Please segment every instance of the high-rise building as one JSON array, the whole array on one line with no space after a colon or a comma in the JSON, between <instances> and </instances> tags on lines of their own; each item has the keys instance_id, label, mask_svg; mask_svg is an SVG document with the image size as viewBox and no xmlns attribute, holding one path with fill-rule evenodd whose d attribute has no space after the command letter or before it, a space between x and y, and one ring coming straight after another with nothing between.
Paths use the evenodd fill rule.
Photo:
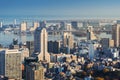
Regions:
<instances>
[{"instance_id":1,"label":"high-rise building","mask_svg":"<svg viewBox=\"0 0 120 80\"><path fill-rule=\"evenodd\" d=\"M66 24L65 29L65 30L70 31L72 30L72 28L71 24Z\"/></svg>"},{"instance_id":2,"label":"high-rise building","mask_svg":"<svg viewBox=\"0 0 120 80\"><path fill-rule=\"evenodd\" d=\"M21 59L23 60L21 60L24 64L24 59L27 57L29 57L29 49L27 48L22 48L20 49L21 53L21 57L23 57Z\"/></svg>"},{"instance_id":3,"label":"high-rise building","mask_svg":"<svg viewBox=\"0 0 120 80\"><path fill-rule=\"evenodd\" d=\"M34 50L35 52L39 52L38 56L39 60L50 62L50 54L48 52L48 34L45 28L41 29L43 28L39 27L35 30L34 37Z\"/></svg>"},{"instance_id":4,"label":"high-rise building","mask_svg":"<svg viewBox=\"0 0 120 80\"><path fill-rule=\"evenodd\" d=\"M71 22L72 28L77 29L78 29L78 22L77 21L73 21Z\"/></svg>"},{"instance_id":5,"label":"high-rise building","mask_svg":"<svg viewBox=\"0 0 120 80\"><path fill-rule=\"evenodd\" d=\"M31 56L34 51L34 41L28 41L27 40L26 45L29 50L29 56Z\"/></svg>"},{"instance_id":6,"label":"high-rise building","mask_svg":"<svg viewBox=\"0 0 120 80\"><path fill-rule=\"evenodd\" d=\"M95 54L95 52L94 45L95 44L91 43L88 45L89 49L89 53L88 54L90 55L88 55L91 61L92 59L93 61Z\"/></svg>"},{"instance_id":7,"label":"high-rise building","mask_svg":"<svg viewBox=\"0 0 120 80\"><path fill-rule=\"evenodd\" d=\"M100 42L101 42L103 49L106 49L107 47L107 49L111 47L114 47L114 40L112 40L108 38L102 38Z\"/></svg>"},{"instance_id":8,"label":"high-rise building","mask_svg":"<svg viewBox=\"0 0 120 80\"><path fill-rule=\"evenodd\" d=\"M115 47L119 47L120 45L120 22L118 20L117 25L116 23L113 27L112 34L112 38L114 41L114 45Z\"/></svg>"},{"instance_id":9,"label":"high-rise building","mask_svg":"<svg viewBox=\"0 0 120 80\"><path fill-rule=\"evenodd\" d=\"M27 28L27 22L22 22L20 25L20 32L26 32Z\"/></svg>"},{"instance_id":10,"label":"high-rise building","mask_svg":"<svg viewBox=\"0 0 120 80\"><path fill-rule=\"evenodd\" d=\"M60 22L60 29L63 30L65 29L66 23L64 22Z\"/></svg>"},{"instance_id":11,"label":"high-rise building","mask_svg":"<svg viewBox=\"0 0 120 80\"><path fill-rule=\"evenodd\" d=\"M71 49L74 47L74 39L72 33L66 32L64 32L63 37L63 41L64 47L67 47Z\"/></svg>"},{"instance_id":12,"label":"high-rise building","mask_svg":"<svg viewBox=\"0 0 120 80\"><path fill-rule=\"evenodd\" d=\"M44 80L44 69L40 63L34 62L32 62L26 65L26 80Z\"/></svg>"},{"instance_id":13,"label":"high-rise building","mask_svg":"<svg viewBox=\"0 0 120 80\"><path fill-rule=\"evenodd\" d=\"M34 22L33 24L34 30L38 27L39 27L39 22Z\"/></svg>"},{"instance_id":14,"label":"high-rise building","mask_svg":"<svg viewBox=\"0 0 120 80\"><path fill-rule=\"evenodd\" d=\"M42 28L46 28L46 21L41 21L40 24L41 29Z\"/></svg>"},{"instance_id":15,"label":"high-rise building","mask_svg":"<svg viewBox=\"0 0 120 80\"><path fill-rule=\"evenodd\" d=\"M22 79L22 75L21 64L22 66L21 57L21 52L17 51L19 50L13 49L15 50L4 50L0 51L0 75L3 75L9 78L10 79L21 80Z\"/></svg>"},{"instance_id":16,"label":"high-rise building","mask_svg":"<svg viewBox=\"0 0 120 80\"><path fill-rule=\"evenodd\" d=\"M53 53L58 54L60 51L60 42L58 41L48 41L48 51L49 53Z\"/></svg>"},{"instance_id":17,"label":"high-rise building","mask_svg":"<svg viewBox=\"0 0 120 80\"><path fill-rule=\"evenodd\" d=\"M89 26L87 30L87 40L93 40L97 39L94 33L93 34L93 30L92 26Z\"/></svg>"},{"instance_id":18,"label":"high-rise building","mask_svg":"<svg viewBox=\"0 0 120 80\"><path fill-rule=\"evenodd\" d=\"M96 50L100 47L102 46L98 43L93 42L89 42L88 47L88 56L90 60L93 60L96 56L96 52L97 54Z\"/></svg>"}]
</instances>

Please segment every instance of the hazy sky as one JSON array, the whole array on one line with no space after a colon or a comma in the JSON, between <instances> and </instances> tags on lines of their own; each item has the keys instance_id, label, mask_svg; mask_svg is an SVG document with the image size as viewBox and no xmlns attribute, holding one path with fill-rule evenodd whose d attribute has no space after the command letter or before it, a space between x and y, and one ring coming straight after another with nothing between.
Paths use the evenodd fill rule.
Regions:
<instances>
[{"instance_id":1,"label":"hazy sky","mask_svg":"<svg viewBox=\"0 0 120 80\"><path fill-rule=\"evenodd\" d=\"M120 17L120 0L0 0L0 15L46 15L50 16L48 15L55 16L71 16L88 17Z\"/></svg>"}]
</instances>

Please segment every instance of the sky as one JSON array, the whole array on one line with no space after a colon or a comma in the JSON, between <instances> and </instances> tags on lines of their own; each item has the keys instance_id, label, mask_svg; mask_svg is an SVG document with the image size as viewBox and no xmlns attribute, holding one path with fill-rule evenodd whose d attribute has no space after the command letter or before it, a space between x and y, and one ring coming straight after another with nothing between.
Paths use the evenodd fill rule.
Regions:
<instances>
[{"instance_id":1,"label":"sky","mask_svg":"<svg viewBox=\"0 0 120 80\"><path fill-rule=\"evenodd\" d=\"M15 15L35 15L52 16L71 16L75 17L73 16L84 17L120 17L120 0L0 0L0 16Z\"/></svg>"}]
</instances>

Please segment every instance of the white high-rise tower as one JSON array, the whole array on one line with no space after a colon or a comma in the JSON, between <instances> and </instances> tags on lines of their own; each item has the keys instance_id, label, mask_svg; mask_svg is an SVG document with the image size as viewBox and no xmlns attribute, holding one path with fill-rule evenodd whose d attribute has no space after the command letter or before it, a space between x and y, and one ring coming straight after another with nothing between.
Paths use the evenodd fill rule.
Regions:
<instances>
[{"instance_id":1,"label":"white high-rise tower","mask_svg":"<svg viewBox=\"0 0 120 80\"><path fill-rule=\"evenodd\" d=\"M39 60L50 62L50 54L48 52L47 39L48 41L48 34L45 28L41 29L43 28L38 27L35 31L34 36L34 50L35 52L39 52L38 56Z\"/></svg>"}]
</instances>

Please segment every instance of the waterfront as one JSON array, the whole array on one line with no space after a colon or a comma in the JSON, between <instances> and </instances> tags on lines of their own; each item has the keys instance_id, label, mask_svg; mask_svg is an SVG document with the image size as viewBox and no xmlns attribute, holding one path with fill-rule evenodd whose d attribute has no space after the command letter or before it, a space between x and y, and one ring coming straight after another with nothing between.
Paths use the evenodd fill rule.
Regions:
<instances>
[{"instance_id":1,"label":"waterfront","mask_svg":"<svg viewBox=\"0 0 120 80\"><path fill-rule=\"evenodd\" d=\"M6 33L2 32L0 32L0 44L1 44L5 47L7 47L11 44L13 39L16 38L18 39L18 43L22 42L23 43L27 41L33 41L34 39L34 35L33 34L19 35L14 34L10 32ZM52 36L54 35L49 35L48 38L49 42L51 40L60 40L62 36L60 35L56 35Z\"/></svg>"},{"instance_id":2,"label":"waterfront","mask_svg":"<svg viewBox=\"0 0 120 80\"><path fill-rule=\"evenodd\" d=\"M22 42L23 43L27 41L34 41L34 35L33 34L19 35L14 34L10 32L6 33L2 32L0 32L0 44L1 44L5 47L7 47L11 44L13 39L16 38L18 39L18 43ZM49 35L48 37L48 41L52 40L56 41L54 40L58 41L56 40L62 40L62 35ZM112 36L110 34L102 33L98 36L101 38L110 38L110 40ZM74 38L75 40L80 41L82 39L86 39L86 37L78 37L74 36Z\"/></svg>"}]
</instances>

